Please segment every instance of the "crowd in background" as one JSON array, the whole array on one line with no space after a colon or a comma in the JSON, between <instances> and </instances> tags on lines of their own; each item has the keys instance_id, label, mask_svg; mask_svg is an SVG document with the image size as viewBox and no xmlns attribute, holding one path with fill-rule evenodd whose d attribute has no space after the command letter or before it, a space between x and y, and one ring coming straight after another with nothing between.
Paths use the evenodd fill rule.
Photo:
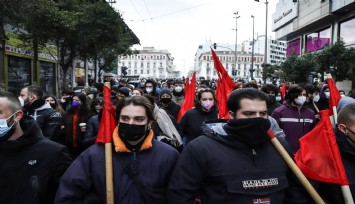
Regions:
<instances>
[{"instance_id":1,"label":"crowd in background","mask_svg":"<svg viewBox=\"0 0 355 204\"><path fill-rule=\"evenodd\" d=\"M216 81L205 80L201 79L197 81L194 107L179 118L179 114L184 98L185 80L165 80L141 79L140 83L134 84L122 79L117 82L111 80L111 101L114 106L120 108L125 101L134 101L134 96L143 96L151 103L147 106L154 115L154 119L149 127L152 137L171 146L180 153L194 140L204 134L202 126L208 121L218 121L218 111L219 103L216 97ZM22 107L23 114L32 118L36 121L44 137L54 142L66 146L71 158L74 160L87 149L95 143L100 125L104 103L102 83L94 83L92 86L74 90L69 89L61 92L60 98L45 94L41 87L35 85L23 87L18 98ZM271 84L262 84L252 81L248 82L236 81L234 89L252 89L259 90L267 95L267 112L262 114L270 121L274 133L282 136L290 147L291 154L295 153L300 147L299 139L313 129L319 120L319 111L328 109L330 96L328 83L321 83L316 85L300 84L287 85L285 96L280 92L281 87ZM346 92L339 90L342 98L338 108L355 102L355 91ZM133 146L124 142L129 151L135 151ZM117 123L121 120L117 118ZM124 127L122 124L122 132Z\"/></svg>"}]
</instances>

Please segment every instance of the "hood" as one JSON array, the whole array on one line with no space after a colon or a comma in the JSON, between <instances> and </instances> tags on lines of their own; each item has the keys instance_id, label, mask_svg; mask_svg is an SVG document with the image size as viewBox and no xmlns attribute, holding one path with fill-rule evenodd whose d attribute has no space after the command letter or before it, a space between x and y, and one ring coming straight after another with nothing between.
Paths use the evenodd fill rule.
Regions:
<instances>
[{"instance_id":1,"label":"hood","mask_svg":"<svg viewBox=\"0 0 355 204\"><path fill-rule=\"evenodd\" d=\"M33 110L38 111L48 109L52 109L52 108L48 102L45 102L45 104L38 108L37 108Z\"/></svg>"},{"instance_id":2,"label":"hood","mask_svg":"<svg viewBox=\"0 0 355 204\"><path fill-rule=\"evenodd\" d=\"M352 147L345 134L342 132L336 127L335 129L335 133L337 142L339 149L339 150L343 156L347 158L349 160L355 163L355 148Z\"/></svg>"},{"instance_id":3,"label":"hood","mask_svg":"<svg viewBox=\"0 0 355 204\"><path fill-rule=\"evenodd\" d=\"M340 110L347 105L354 103L355 103L355 99L347 96L345 96L341 98L338 104L337 109L338 114Z\"/></svg>"},{"instance_id":4,"label":"hood","mask_svg":"<svg viewBox=\"0 0 355 204\"><path fill-rule=\"evenodd\" d=\"M222 120L210 121L202 126L203 134L213 139L228 145L235 147L240 147L246 145L251 148L254 148L270 140L270 138L267 132L270 128L270 122L268 119L260 118L250 118L246 119L234 119L226 121L227 120Z\"/></svg>"},{"instance_id":5,"label":"hood","mask_svg":"<svg viewBox=\"0 0 355 204\"><path fill-rule=\"evenodd\" d=\"M10 141L5 141L0 143L0 148L1 150L10 151L15 151L25 146L27 146L36 142L42 139L43 135L41 130L36 121L32 118L24 115L24 116L20 121L20 125L24 133L24 134L17 139L18 140Z\"/></svg>"}]
</instances>

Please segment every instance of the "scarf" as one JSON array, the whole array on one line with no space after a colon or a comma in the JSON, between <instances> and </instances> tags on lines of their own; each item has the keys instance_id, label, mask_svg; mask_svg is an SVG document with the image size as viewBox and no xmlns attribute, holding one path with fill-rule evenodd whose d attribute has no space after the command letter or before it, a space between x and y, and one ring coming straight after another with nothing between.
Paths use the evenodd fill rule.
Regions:
<instances>
[{"instance_id":1,"label":"scarf","mask_svg":"<svg viewBox=\"0 0 355 204\"><path fill-rule=\"evenodd\" d=\"M159 126L165 135L163 136L157 136L157 138L160 142L162 139L166 139L172 144L176 147L178 147L182 145L182 140L180 135L176 129L170 118L166 112L165 110L161 109L155 104L154 105L154 113L157 119L157 122Z\"/></svg>"}]
</instances>

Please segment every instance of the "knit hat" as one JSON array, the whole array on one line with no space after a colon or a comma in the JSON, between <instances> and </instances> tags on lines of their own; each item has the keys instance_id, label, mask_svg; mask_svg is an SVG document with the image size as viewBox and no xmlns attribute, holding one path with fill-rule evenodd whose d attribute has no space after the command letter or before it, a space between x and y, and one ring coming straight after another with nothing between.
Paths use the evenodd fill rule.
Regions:
<instances>
[{"instance_id":1,"label":"knit hat","mask_svg":"<svg viewBox=\"0 0 355 204\"><path fill-rule=\"evenodd\" d=\"M130 92L128 88L126 87L122 87L117 91L122 94L126 97L129 97L129 92Z\"/></svg>"},{"instance_id":2,"label":"knit hat","mask_svg":"<svg viewBox=\"0 0 355 204\"><path fill-rule=\"evenodd\" d=\"M168 94L172 99L172 94L170 90L171 89L165 88L163 88L160 93L160 97L165 94Z\"/></svg>"},{"instance_id":3,"label":"knit hat","mask_svg":"<svg viewBox=\"0 0 355 204\"><path fill-rule=\"evenodd\" d=\"M355 103L355 99L347 96L345 96L341 98L338 104L337 109L338 114L340 110L344 107L350 104Z\"/></svg>"}]
</instances>

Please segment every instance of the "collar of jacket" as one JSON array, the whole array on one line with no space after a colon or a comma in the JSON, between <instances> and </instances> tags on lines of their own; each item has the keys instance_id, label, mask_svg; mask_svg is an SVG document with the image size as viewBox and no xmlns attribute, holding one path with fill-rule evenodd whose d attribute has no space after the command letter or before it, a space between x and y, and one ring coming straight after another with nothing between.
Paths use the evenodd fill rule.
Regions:
<instances>
[{"instance_id":1,"label":"collar of jacket","mask_svg":"<svg viewBox=\"0 0 355 204\"><path fill-rule=\"evenodd\" d=\"M114 131L113 134L113 140L116 153L117 152L131 152L126 146L119 136L118 129L119 127L117 126ZM143 143L139 151L151 148L152 146L153 134L153 130L151 129L147 137L145 138Z\"/></svg>"}]
</instances>

